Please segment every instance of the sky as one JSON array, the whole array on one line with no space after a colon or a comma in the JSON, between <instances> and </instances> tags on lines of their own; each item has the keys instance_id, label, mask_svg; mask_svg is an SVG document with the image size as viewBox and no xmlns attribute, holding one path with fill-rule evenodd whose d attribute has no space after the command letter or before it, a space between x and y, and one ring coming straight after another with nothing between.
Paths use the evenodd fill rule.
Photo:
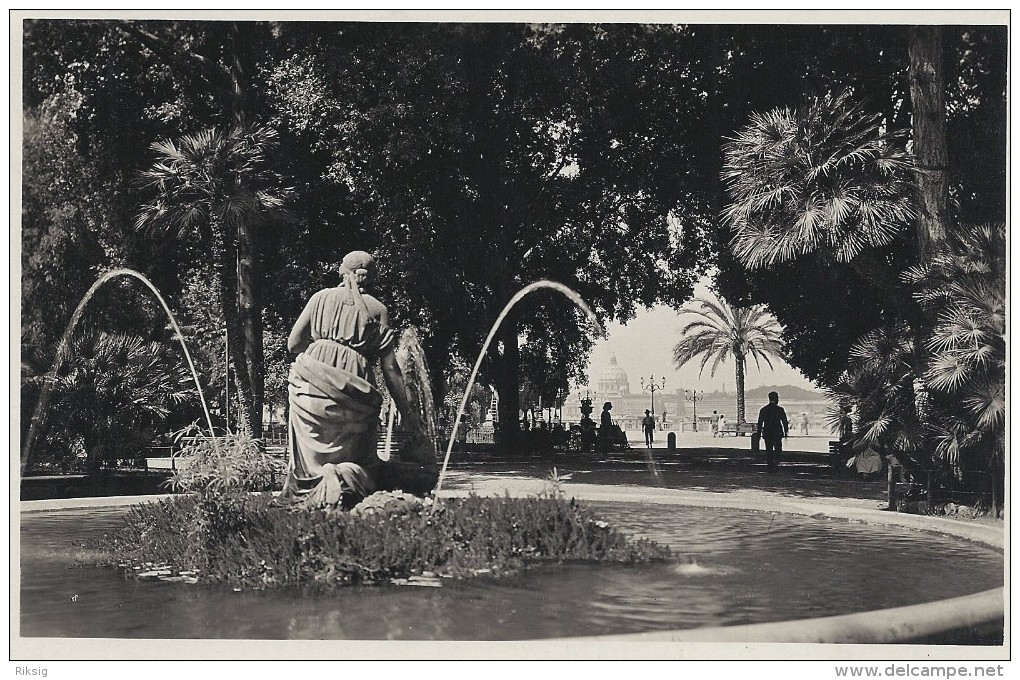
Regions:
<instances>
[{"instance_id":1,"label":"sky","mask_svg":"<svg viewBox=\"0 0 1020 680\"><path fill-rule=\"evenodd\" d=\"M607 339L596 341L588 368L589 381L594 385L598 378L609 366L614 352L620 366L627 373L632 393L641 393L640 378L654 375L657 383L665 376L665 391L672 393L677 389L722 390L733 392L735 388L735 368L732 359L720 365L714 377L710 373L711 361L699 377L700 361L694 362L677 371L672 363L672 348L681 338L680 331L686 320L676 311L666 306L656 306L649 310L640 309L636 316L625 325L614 323L607 325ZM773 360L773 369L762 361L760 370L750 359L745 370L745 390L765 385L772 386L791 385L810 390L813 386L802 373L782 360ZM695 286L694 297L707 297L710 293L704 282Z\"/></svg>"}]
</instances>

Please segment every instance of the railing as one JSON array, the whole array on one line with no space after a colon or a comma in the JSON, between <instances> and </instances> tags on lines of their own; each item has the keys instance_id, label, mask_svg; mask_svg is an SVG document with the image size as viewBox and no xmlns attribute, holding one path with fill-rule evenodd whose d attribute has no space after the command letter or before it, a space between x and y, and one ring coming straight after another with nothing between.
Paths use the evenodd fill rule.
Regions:
<instances>
[{"instance_id":1,"label":"railing","mask_svg":"<svg viewBox=\"0 0 1020 680\"><path fill-rule=\"evenodd\" d=\"M465 442L469 444L495 444L495 432L492 430L470 430L466 433Z\"/></svg>"}]
</instances>

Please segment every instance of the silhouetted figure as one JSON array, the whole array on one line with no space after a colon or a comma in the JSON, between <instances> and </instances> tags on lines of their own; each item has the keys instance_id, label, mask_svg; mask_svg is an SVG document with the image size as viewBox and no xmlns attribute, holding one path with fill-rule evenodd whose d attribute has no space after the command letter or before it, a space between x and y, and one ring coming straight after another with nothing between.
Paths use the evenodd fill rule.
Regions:
<instances>
[{"instance_id":1,"label":"silhouetted figure","mask_svg":"<svg viewBox=\"0 0 1020 680\"><path fill-rule=\"evenodd\" d=\"M642 427L644 434L646 446L647 448L651 448L653 443L655 426L655 418L650 414L650 410L646 410L644 418L642 420Z\"/></svg>"},{"instance_id":2,"label":"silhouetted figure","mask_svg":"<svg viewBox=\"0 0 1020 680\"><path fill-rule=\"evenodd\" d=\"M614 424L611 414L612 406L612 402L605 402L601 416L601 424L598 435L600 449L606 451L615 446L627 447L627 440L625 435L621 428Z\"/></svg>"},{"instance_id":3,"label":"silhouetted figure","mask_svg":"<svg viewBox=\"0 0 1020 680\"><path fill-rule=\"evenodd\" d=\"M757 426L759 432L766 445L766 459L769 473L774 473L778 465L782 452L782 439L788 436L789 428L789 422L784 409L778 405L779 397L778 393L774 391L769 393L769 404L760 410Z\"/></svg>"}]
</instances>

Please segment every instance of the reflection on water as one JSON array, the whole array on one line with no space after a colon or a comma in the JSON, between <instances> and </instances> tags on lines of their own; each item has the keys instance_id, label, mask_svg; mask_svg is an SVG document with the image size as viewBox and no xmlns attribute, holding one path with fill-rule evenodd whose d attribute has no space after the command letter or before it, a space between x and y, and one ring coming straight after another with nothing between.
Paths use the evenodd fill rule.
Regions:
<instances>
[{"instance_id":1,"label":"reflection on water","mask_svg":"<svg viewBox=\"0 0 1020 680\"><path fill-rule=\"evenodd\" d=\"M29 637L501 640L529 639L741 624L830 615L912 604L977 592L1003 584L1003 553L959 540L905 530L786 515L654 505L592 503L599 513L625 531L666 543L685 556L680 563L632 566L544 565L504 581L444 582L443 588L357 587L313 595L297 591L245 592L196 585L135 581L112 569L73 567L77 541L109 531L120 523L124 509L22 514L21 635Z\"/></svg>"}]
</instances>

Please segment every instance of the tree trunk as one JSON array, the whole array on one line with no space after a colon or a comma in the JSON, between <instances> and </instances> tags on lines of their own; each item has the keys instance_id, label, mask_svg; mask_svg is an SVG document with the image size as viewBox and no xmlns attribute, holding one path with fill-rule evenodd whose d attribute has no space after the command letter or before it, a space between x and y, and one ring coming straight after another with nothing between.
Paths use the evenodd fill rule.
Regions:
<instances>
[{"instance_id":1,"label":"tree trunk","mask_svg":"<svg viewBox=\"0 0 1020 680\"><path fill-rule=\"evenodd\" d=\"M264 395L264 356L262 334L262 311L259 298L258 251L254 224L249 220L240 220L234 234L223 233L225 242L236 238L236 246L240 251L235 268L233 247L223 256L230 274L220 273L220 278L225 322L230 330L230 362L234 372L241 415L241 429L256 438L262 437L262 407ZM254 115L251 83L260 49L263 35L261 25L232 22L227 29L227 36L224 46L228 53L225 68L216 62L163 39L132 24L125 24L125 29L148 47L180 66L200 75L214 99L219 101L225 113L229 114L235 126L243 128L249 124Z\"/></svg>"},{"instance_id":2,"label":"tree trunk","mask_svg":"<svg viewBox=\"0 0 1020 680\"><path fill-rule=\"evenodd\" d=\"M493 372L496 390L500 396L498 404L498 442L504 450L513 452L519 449L521 442L519 422L520 409L519 380L517 373L519 364L518 326L514 313L512 312L504 320L497 337L501 341L503 349L502 353L495 352L493 358Z\"/></svg>"},{"instance_id":3,"label":"tree trunk","mask_svg":"<svg viewBox=\"0 0 1020 680\"><path fill-rule=\"evenodd\" d=\"M943 67L942 30L940 26L913 26L909 35L910 77L913 118L912 126L913 150L917 162L919 199L918 231L919 253L922 258L931 252L933 245L945 239L948 232L948 159L946 129L945 90Z\"/></svg>"},{"instance_id":4,"label":"tree trunk","mask_svg":"<svg viewBox=\"0 0 1020 680\"><path fill-rule=\"evenodd\" d=\"M737 397L737 424L746 422L745 417L745 404L744 383L745 379L744 368L744 356L735 356L735 377Z\"/></svg>"},{"instance_id":5,"label":"tree trunk","mask_svg":"<svg viewBox=\"0 0 1020 680\"><path fill-rule=\"evenodd\" d=\"M248 221L242 219L238 226L238 261L237 270L239 317L246 381L250 387L251 401L250 399L249 432L253 438L262 438L262 416L264 397L264 354L263 349L261 308L257 295L258 288L258 266L253 233L253 225Z\"/></svg>"},{"instance_id":6,"label":"tree trunk","mask_svg":"<svg viewBox=\"0 0 1020 680\"><path fill-rule=\"evenodd\" d=\"M253 401L252 386L245 356L245 346L246 340L242 332L241 320L238 311L238 302L237 249L231 241L231 235L224 231L224 242L222 246L222 255L217 269L221 291L221 304L224 321L228 329L228 349L230 372L234 377L235 390L239 411L237 418L237 430L254 437L261 436L261 427L257 435L253 418ZM226 379L230 379L229 373Z\"/></svg>"},{"instance_id":7,"label":"tree trunk","mask_svg":"<svg viewBox=\"0 0 1020 680\"><path fill-rule=\"evenodd\" d=\"M237 220L236 230L238 254L237 265L237 284L241 345L245 376L244 381L248 387L250 399L242 409L248 433L255 438L261 438L264 395L264 355L262 333L262 312L259 298L260 282L258 267L258 255L255 220L250 218ZM251 30L242 30L242 25L234 21L230 28L231 59L228 68L233 88L230 97L230 109L234 124L242 128L250 122L251 115L250 90L249 83L254 65Z\"/></svg>"}]
</instances>

